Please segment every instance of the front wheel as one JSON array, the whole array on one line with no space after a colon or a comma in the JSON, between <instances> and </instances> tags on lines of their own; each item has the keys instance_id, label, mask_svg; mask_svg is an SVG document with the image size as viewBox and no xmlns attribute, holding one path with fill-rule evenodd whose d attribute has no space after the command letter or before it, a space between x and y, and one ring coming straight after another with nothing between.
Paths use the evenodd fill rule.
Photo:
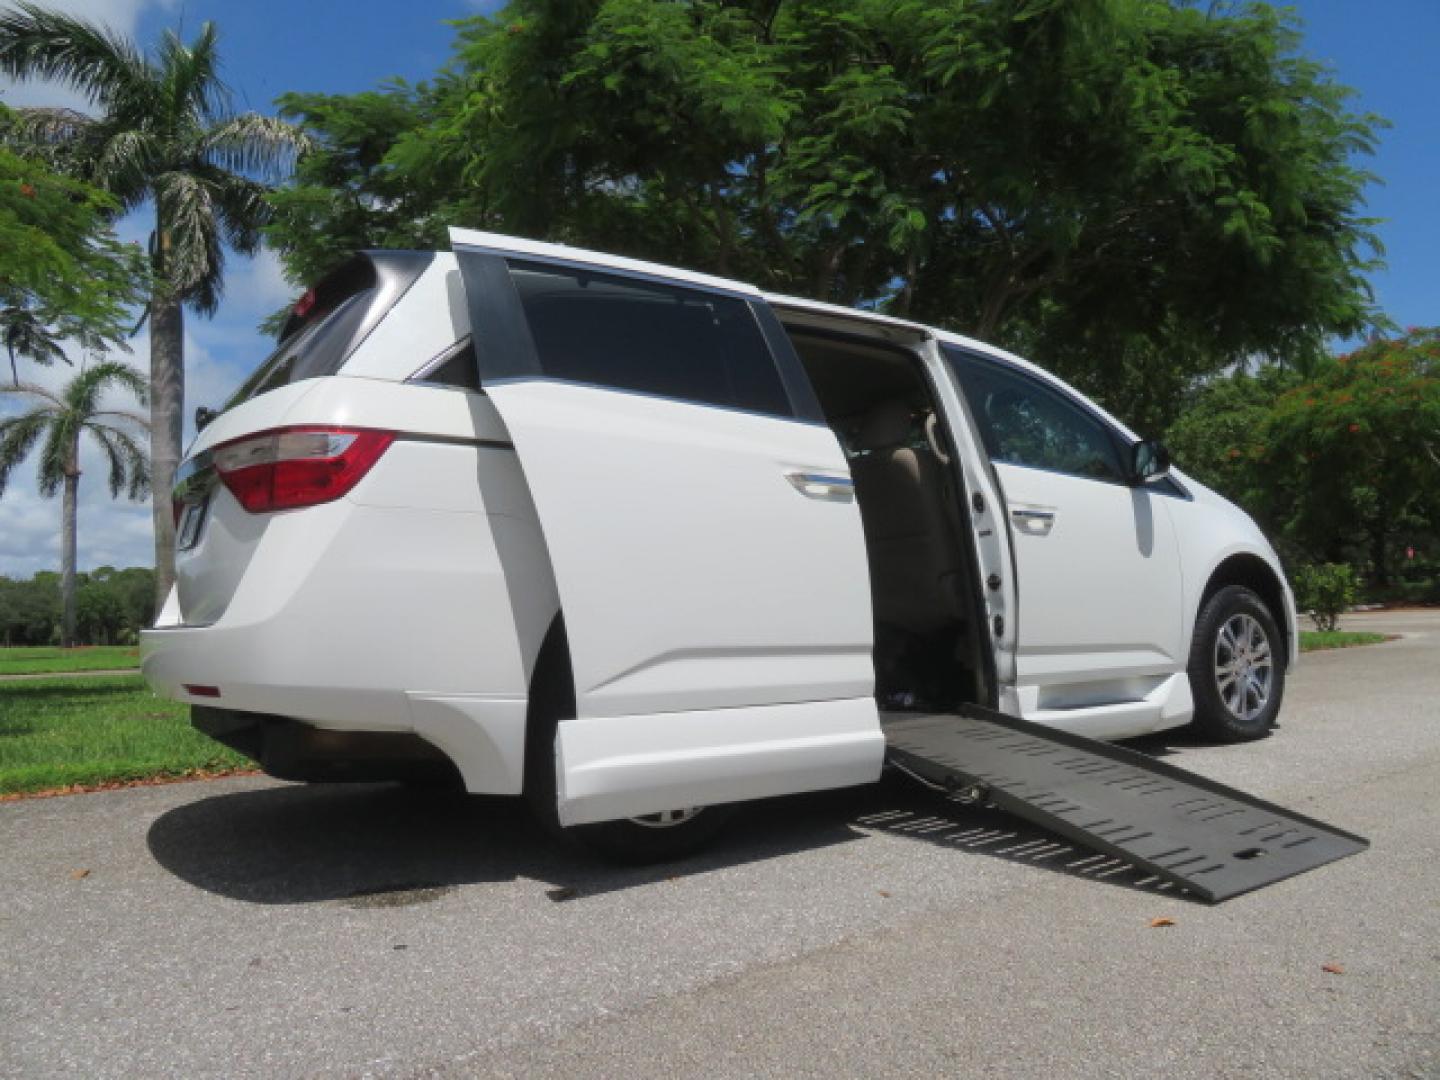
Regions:
<instances>
[{"instance_id":1,"label":"front wheel","mask_svg":"<svg viewBox=\"0 0 1440 1080\"><path fill-rule=\"evenodd\" d=\"M1244 586L1226 586L1215 593L1203 607L1197 620L1187 669L1195 708L1193 726L1204 734L1230 743L1264 738L1274 725L1283 697L1285 673L1282 639L1274 618L1262 598Z\"/></svg>"}]
</instances>

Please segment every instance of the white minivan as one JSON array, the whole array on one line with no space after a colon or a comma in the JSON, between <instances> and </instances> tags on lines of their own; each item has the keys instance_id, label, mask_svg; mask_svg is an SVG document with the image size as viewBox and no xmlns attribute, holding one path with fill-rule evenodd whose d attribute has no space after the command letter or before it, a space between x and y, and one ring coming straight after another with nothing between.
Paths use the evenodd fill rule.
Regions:
<instances>
[{"instance_id":1,"label":"white minivan","mask_svg":"<svg viewBox=\"0 0 1440 1080\"><path fill-rule=\"evenodd\" d=\"M454 229L453 253L373 252L358 255L299 300L276 350L195 438L177 482L177 584L143 645L143 672L159 692L191 704L194 725L286 779L412 779L447 771L473 793L526 794L554 825L623 855L663 858L707 838L729 803L877 780L885 757L884 716L980 705L1099 740L1130 737L1190 723L1218 739L1257 739L1272 728L1298 640L1293 601L1276 555L1248 515L1170 466L1166 454L1045 371L986 344L896 318L766 293L742 283L557 245Z\"/></svg>"}]
</instances>

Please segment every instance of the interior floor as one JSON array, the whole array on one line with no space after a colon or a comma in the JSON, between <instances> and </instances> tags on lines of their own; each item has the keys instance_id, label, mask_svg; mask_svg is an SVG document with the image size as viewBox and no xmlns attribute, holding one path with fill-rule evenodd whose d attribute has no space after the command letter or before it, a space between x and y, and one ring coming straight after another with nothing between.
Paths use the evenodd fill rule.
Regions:
<instances>
[{"instance_id":1,"label":"interior floor","mask_svg":"<svg viewBox=\"0 0 1440 1080\"><path fill-rule=\"evenodd\" d=\"M939 710L962 703L987 703L989 697L978 627L978 580L965 523L963 483L950 464L949 444L937 417L936 404L916 355L902 348L865 340L837 337L791 328L791 334L828 422L837 435L849 461L866 540L875 624L876 699L882 710Z\"/></svg>"}]
</instances>

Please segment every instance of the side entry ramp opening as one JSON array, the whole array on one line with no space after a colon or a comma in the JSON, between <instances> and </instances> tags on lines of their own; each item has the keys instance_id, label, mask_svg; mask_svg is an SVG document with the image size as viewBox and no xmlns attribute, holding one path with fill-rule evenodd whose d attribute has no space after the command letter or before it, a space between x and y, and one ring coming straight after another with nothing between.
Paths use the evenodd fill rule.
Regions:
<instances>
[{"instance_id":1,"label":"side entry ramp opening","mask_svg":"<svg viewBox=\"0 0 1440 1080\"><path fill-rule=\"evenodd\" d=\"M935 789L977 798L1084 846L1122 860L1215 904L1367 849L1365 839L1129 749L1085 738L969 705L955 714L883 713L889 763Z\"/></svg>"}]
</instances>

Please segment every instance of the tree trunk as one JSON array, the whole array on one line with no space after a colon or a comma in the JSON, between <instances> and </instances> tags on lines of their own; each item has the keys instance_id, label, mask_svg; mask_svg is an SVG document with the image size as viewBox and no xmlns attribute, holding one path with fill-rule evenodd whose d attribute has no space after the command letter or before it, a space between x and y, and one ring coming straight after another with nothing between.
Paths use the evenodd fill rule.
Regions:
<instances>
[{"instance_id":1,"label":"tree trunk","mask_svg":"<svg viewBox=\"0 0 1440 1080\"><path fill-rule=\"evenodd\" d=\"M65 649L75 646L76 606L77 520L77 500L80 472L77 466L76 457L73 453L66 466L63 484L62 509L62 571L61 582L62 604L62 623L61 644Z\"/></svg>"},{"instance_id":2,"label":"tree trunk","mask_svg":"<svg viewBox=\"0 0 1440 1080\"><path fill-rule=\"evenodd\" d=\"M150 390L151 446L150 460L155 551L156 612L163 607L174 581L174 520L171 500L175 473L181 455L184 397L183 335L183 313L180 301L157 291L151 306L151 357Z\"/></svg>"}]
</instances>

